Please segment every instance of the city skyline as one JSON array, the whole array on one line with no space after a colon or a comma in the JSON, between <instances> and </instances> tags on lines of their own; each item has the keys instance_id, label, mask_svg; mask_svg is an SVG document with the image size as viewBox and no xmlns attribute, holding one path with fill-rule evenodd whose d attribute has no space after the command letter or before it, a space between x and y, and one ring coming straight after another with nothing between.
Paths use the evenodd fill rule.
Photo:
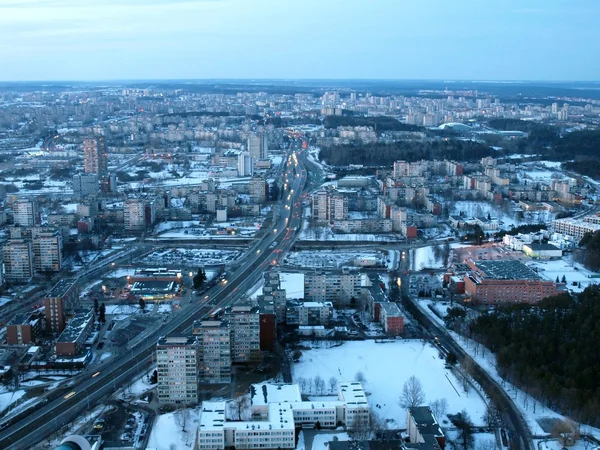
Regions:
<instances>
[{"instance_id":1,"label":"city skyline","mask_svg":"<svg viewBox=\"0 0 600 450\"><path fill-rule=\"evenodd\" d=\"M0 81L16 81L188 79L377 79L589 81L600 79L600 63L589 57L596 42L600 41L600 32L595 25L600 12L600 6L594 2L533 1L524 6L514 1L485 3L473 1L450 3L440 1L414 2L382 0L366 8L364 2L304 0L301 5L293 2L224 0L175 1L153 0L106 1L101 6L89 1L0 0L0 59L8 63L0 73Z\"/></svg>"}]
</instances>

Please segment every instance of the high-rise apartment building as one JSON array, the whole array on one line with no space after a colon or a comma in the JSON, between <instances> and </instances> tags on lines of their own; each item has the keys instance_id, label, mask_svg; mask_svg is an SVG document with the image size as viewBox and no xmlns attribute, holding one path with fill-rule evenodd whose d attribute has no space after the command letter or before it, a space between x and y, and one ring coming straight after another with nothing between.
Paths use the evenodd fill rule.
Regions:
<instances>
[{"instance_id":1,"label":"high-rise apartment building","mask_svg":"<svg viewBox=\"0 0 600 450\"><path fill-rule=\"evenodd\" d=\"M229 321L216 319L216 320L195 321L193 328L193 334L198 338L198 356L200 368L199 370L201 383L227 384L231 382L231 333Z\"/></svg>"},{"instance_id":2,"label":"high-rise apartment building","mask_svg":"<svg viewBox=\"0 0 600 450\"><path fill-rule=\"evenodd\" d=\"M317 272L319 271L305 273L305 281L304 300L315 302L331 302L336 305L351 303L352 298L358 299L361 293L361 289L363 278L361 273L344 269L341 271Z\"/></svg>"},{"instance_id":3,"label":"high-rise apartment building","mask_svg":"<svg viewBox=\"0 0 600 450\"><path fill-rule=\"evenodd\" d=\"M104 137L98 137L96 138L88 138L83 140L84 156L84 169L85 173L90 173L97 174L99 178L107 172L107 164L108 160L104 144Z\"/></svg>"},{"instance_id":4,"label":"high-rise apartment building","mask_svg":"<svg viewBox=\"0 0 600 450\"><path fill-rule=\"evenodd\" d=\"M242 177L249 176L253 176L254 172L254 158L250 156L249 152L241 152L238 156L238 176Z\"/></svg>"},{"instance_id":5,"label":"high-rise apartment building","mask_svg":"<svg viewBox=\"0 0 600 450\"><path fill-rule=\"evenodd\" d=\"M62 234L57 230L53 231L46 231L37 233L33 240L34 267L36 271L43 272L59 272L62 268L62 253L63 247Z\"/></svg>"},{"instance_id":6,"label":"high-rise apartment building","mask_svg":"<svg viewBox=\"0 0 600 450\"><path fill-rule=\"evenodd\" d=\"M198 402L199 365L198 354L198 343L196 337L191 337L176 335L162 337L158 342L156 349L158 380L158 401L163 404L194 404Z\"/></svg>"},{"instance_id":7,"label":"high-rise apartment building","mask_svg":"<svg viewBox=\"0 0 600 450\"><path fill-rule=\"evenodd\" d=\"M262 133L250 135L247 142L247 150L249 154L255 161L262 159L268 159L268 143L267 134L260 132Z\"/></svg>"},{"instance_id":8,"label":"high-rise apartment building","mask_svg":"<svg viewBox=\"0 0 600 450\"><path fill-rule=\"evenodd\" d=\"M329 223L327 222L346 220L348 217L348 198L345 196L335 191L328 191L324 189L321 189L314 194L312 198L312 213L315 220L320 223Z\"/></svg>"},{"instance_id":9,"label":"high-rise apartment building","mask_svg":"<svg viewBox=\"0 0 600 450\"><path fill-rule=\"evenodd\" d=\"M260 315L258 307L244 306L233 306L229 316L229 320L231 327L231 359L233 363L239 363L256 362L260 357Z\"/></svg>"},{"instance_id":10,"label":"high-rise apartment building","mask_svg":"<svg viewBox=\"0 0 600 450\"><path fill-rule=\"evenodd\" d=\"M251 201L257 203L264 203L266 200L266 184L265 180L259 177L253 177L249 182L249 193Z\"/></svg>"},{"instance_id":11,"label":"high-rise apartment building","mask_svg":"<svg viewBox=\"0 0 600 450\"><path fill-rule=\"evenodd\" d=\"M23 283L28 281L33 277L34 269L33 245L30 241L22 239L10 239L4 244L2 252L5 271L5 280L11 282Z\"/></svg>"},{"instance_id":12,"label":"high-rise apartment building","mask_svg":"<svg viewBox=\"0 0 600 450\"><path fill-rule=\"evenodd\" d=\"M37 204L36 200L32 199L18 199L13 204L13 220L15 225L23 227L27 227L39 225L40 222Z\"/></svg>"},{"instance_id":13,"label":"high-rise apartment building","mask_svg":"<svg viewBox=\"0 0 600 450\"><path fill-rule=\"evenodd\" d=\"M142 199L129 199L124 202L124 226L126 231L140 231L146 229L146 212L145 201Z\"/></svg>"},{"instance_id":14,"label":"high-rise apartment building","mask_svg":"<svg viewBox=\"0 0 600 450\"><path fill-rule=\"evenodd\" d=\"M80 198L84 198L90 195L97 195L99 187L98 176L95 174L80 174L73 177L73 195Z\"/></svg>"},{"instance_id":15,"label":"high-rise apartment building","mask_svg":"<svg viewBox=\"0 0 600 450\"><path fill-rule=\"evenodd\" d=\"M74 280L62 279L47 293L44 299L45 310L46 330L52 332L62 332L65 327L65 316L67 311L72 311L78 305L79 299L79 292L77 284Z\"/></svg>"}]
</instances>

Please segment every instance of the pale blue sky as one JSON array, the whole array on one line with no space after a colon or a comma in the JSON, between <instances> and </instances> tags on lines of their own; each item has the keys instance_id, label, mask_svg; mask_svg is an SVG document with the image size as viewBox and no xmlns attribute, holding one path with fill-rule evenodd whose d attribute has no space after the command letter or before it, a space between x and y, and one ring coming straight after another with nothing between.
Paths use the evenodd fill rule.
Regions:
<instances>
[{"instance_id":1,"label":"pale blue sky","mask_svg":"<svg viewBox=\"0 0 600 450\"><path fill-rule=\"evenodd\" d=\"M233 0L0 0L0 80L83 80L193 78L335 78L529 80L600 80L600 0Z\"/></svg>"}]
</instances>

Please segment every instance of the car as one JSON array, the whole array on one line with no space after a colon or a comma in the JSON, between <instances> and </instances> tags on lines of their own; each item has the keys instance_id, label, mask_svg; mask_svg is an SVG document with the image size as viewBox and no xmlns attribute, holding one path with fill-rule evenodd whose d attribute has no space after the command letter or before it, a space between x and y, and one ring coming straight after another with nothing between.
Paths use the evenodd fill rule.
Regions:
<instances>
[{"instance_id":1,"label":"car","mask_svg":"<svg viewBox=\"0 0 600 450\"><path fill-rule=\"evenodd\" d=\"M101 430L104 428L105 424L105 420L103 419L99 419L94 423L93 428L96 430Z\"/></svg>"}]
</instances>

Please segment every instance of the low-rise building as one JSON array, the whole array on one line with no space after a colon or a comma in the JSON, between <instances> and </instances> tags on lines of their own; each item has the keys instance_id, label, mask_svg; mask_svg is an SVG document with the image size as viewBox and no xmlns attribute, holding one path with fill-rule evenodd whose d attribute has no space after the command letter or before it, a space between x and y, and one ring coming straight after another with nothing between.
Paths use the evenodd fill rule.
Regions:
<instances>
[{"instance_id":1,"label":"low-rise building","mask_svg":"<svg viewBox=\"0 0 600 450\"><path fill-rule=\"evenodd\" d=\"M21 313L14 316L6 325L6 337L8 345L28 345L36 342L39 335L42 331L43 316L40 313L37 312L33 313Z\"/></svg>"},{"instance_id":2,"label":"low-rise building","mask_svg":"<svg viewBox=\"0 0 600 450\"><path fill-rule=\"evenodd\" d=\"M530 243L528 244L524 244L522 249L524 254L532 258L542 258L540 259L558 258L562 257L562 250L551 244Z\"/></svg>"},{"instance_id":3,"label":"low-rise building","mask_svg":"<svg viewBox=\"0 0 600 450\"><path fill-rule=\"evenodd\" d=\"M73 317L58 338L55 345L57 356L67 356L71 357L80 354L86 341L93 330L94 322L94 315L93 311L88 311L90 312L77 314Z\"/></svg>"},{"instance_id":4,"label":"low-rise building","mask_svg":"<svg viewBox=\"0 0 600 450\"><path fill-rule=\"evenodd\" d=\"M333 313L333 304L330 302L314 302L288 301L286 311L286 323L289 325L298 325L302 326L309 325L328 325L332 319Z\"/></svg>"},{"instance_id":5,"label":"low-rise building","mask_svg":"<svg viewBox=\"0 0 600 450\"><path fill-rule=\"evenodd\" d=\"M424 446L407 446L416 450L423 449L435 449L444 450L446 442L445 436L436 418L431 410L428 406L419 406L415 407L411 407L407 409L407 422L406 426L410 444L424 444Z\"/></svg>"}]
</instances>

